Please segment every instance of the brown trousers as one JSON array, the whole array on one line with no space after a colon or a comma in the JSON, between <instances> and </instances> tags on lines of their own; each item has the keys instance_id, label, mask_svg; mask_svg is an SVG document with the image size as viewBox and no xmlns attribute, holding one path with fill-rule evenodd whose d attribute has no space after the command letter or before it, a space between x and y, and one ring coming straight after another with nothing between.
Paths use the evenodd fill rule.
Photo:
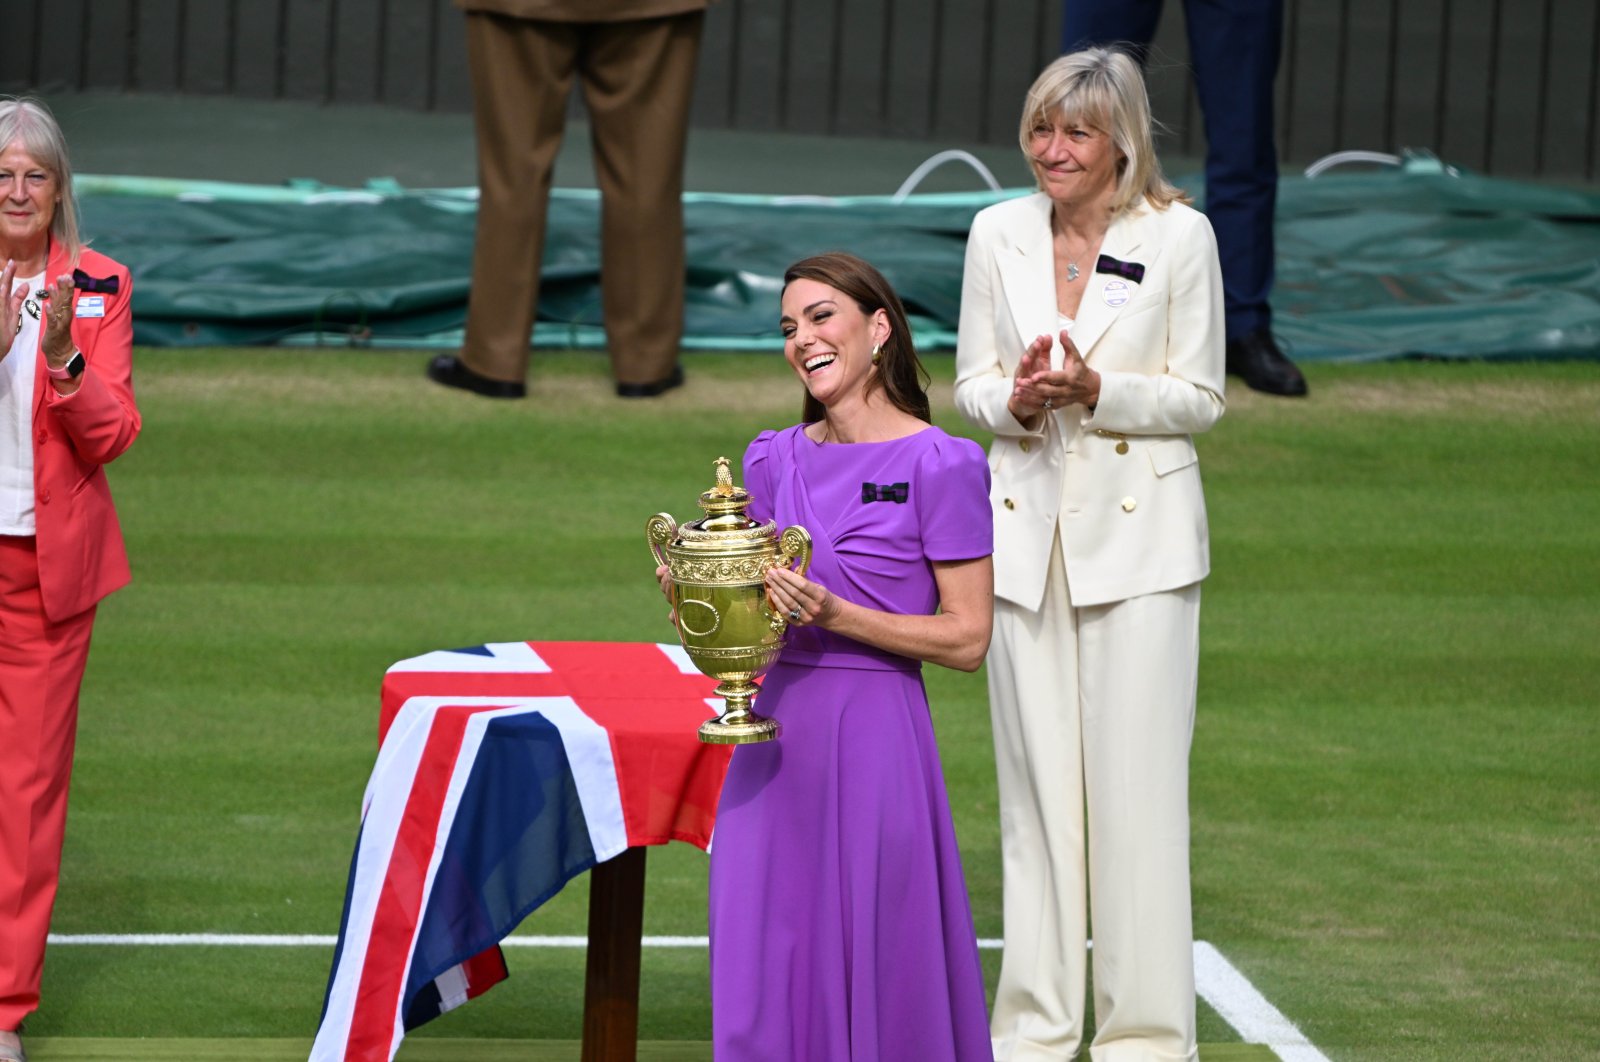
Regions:
<instances>
[{"instance_id":1,"label":"brown trousers","mask_svg":"<svg viewBox=\"0 0 1600 1062\"><path fill-rule=\"evenodd\" d=\"M668 377L676 364L683 325L685 262L682 194L688 115L704 11L636 21L597 23L552 22L468 12L467 41L474 95L480 194L472 283L462 360L474 371L497 380L524 380L537 304L549 193L574 74L579 74L592 126L593 154L601 197L601 291L604 320L614 376L619 383L651 383Z\"/></svg>"}]
</instances>

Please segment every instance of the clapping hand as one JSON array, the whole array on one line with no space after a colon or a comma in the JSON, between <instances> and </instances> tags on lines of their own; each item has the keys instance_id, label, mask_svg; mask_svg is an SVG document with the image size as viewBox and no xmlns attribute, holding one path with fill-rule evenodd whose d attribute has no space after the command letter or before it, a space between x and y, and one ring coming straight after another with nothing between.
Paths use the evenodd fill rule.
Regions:
<instances>
[{"instance_id":1,"label":"clapping hand","mask_svg":"<svg viewBox=\"0 0 1600 1062\"><path fill-rule=\"evenodd\" d=\"M27 291L26 285L15 285L16 264L14 260L7 260L4 267L0 272L0 359L4 358L11 348L20 327L20 317Z\"/></svg>"},{"instance_id":2,"label":"clapping hand","mask_svg":"<svg viewBox=\"0 0 1600 1062\"><path fill-rule=\"evenodd\" d=\"M1100 374L1088 367L1066 329L1058 333L1064 351L1061 369L1050 369L1048 363L1051 338L1042 334L1032 342L1019 362L1012 402L1013 415L1025 411L1026 417L1018 416L1019 423L1028 423L1038 411L1057 409L1074 403L1092 409L1097 404L1100 390Z\"/></svg>"},{"instance_id":3,"label":"clapping hand","mask_svg":"<svg viewBox=\"0 0 1600 1062\"><path fill-rule=\"evenodd\" d=\"M71 333L71 324L73 317L72 294L75 282L70 274L63 274L57 277L55 285L51 291L44 323L43 349L48 363L52 368L63 368L72 357L75 349Z\"/></svg>"},{"instance_id":4,"label":"clapping hand","mask_svg":"<svg viewBox=\"0 0 1600 1062\"><path fill-rule=\"evenodd\" d=\"M1046 403L1046 397L1036 389L1033 382L1049 372L1050 337L1041 334L1027 347L1018 363L1014 376L1014 390L1009 405L1010 410L1019 423L1029 427L1042 410L1050 408Z\"/></svg>"}]
</instances>

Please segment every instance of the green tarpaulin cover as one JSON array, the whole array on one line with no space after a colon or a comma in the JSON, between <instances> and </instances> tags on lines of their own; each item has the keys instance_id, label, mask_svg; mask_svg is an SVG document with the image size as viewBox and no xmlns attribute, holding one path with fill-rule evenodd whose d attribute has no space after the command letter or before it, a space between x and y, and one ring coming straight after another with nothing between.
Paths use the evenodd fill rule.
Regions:
<instances>
[{"instance_id":1,"label":"green tarpaulin cover","mask_svg":"<svg viewBox=\"0 0 1600 1062\"><path fill-rule=\"evenodd\" d=\"M1387 170L1283 179L1279 195L1275 329L1296 359L1379 359L1418 355L1473 358L1600 357L1600 194L1472 176L1425 163ZM84 228L96 247L133 269L136 342L153 345L306 343L445 346L459 344L469 290L476 197L471 189L415 191L376 181L367 188L283 187L84 176L77 183ZM689 194L686 198L688 273L685 348L775 349L778 290L783 267L804 255L833 248L857 252L884 271L907 303L922 350L953 349L966 233L974 212L1019 190L998 193L822 198ZM597 193L557 189L552 199L535 346L602 346Z\"/></svg>"}]
</instances>

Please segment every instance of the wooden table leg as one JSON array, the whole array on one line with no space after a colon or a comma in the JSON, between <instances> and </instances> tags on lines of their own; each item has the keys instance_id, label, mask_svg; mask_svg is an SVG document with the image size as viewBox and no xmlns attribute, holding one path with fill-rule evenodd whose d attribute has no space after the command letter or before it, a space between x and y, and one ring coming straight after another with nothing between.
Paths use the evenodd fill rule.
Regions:
<instances>
[{"instance_id":1,"label":"wooden table leg","mask_svg":"<svg viewBox=\"0 0 1600 1062\"><path fill-rule=\"evenodd\" d=\"M610 860L596 865L591 871L582 1062L635 1062L637 1053L638 1009L646 853L645 847L632 847Z\"/></svg>"}]
</instances>

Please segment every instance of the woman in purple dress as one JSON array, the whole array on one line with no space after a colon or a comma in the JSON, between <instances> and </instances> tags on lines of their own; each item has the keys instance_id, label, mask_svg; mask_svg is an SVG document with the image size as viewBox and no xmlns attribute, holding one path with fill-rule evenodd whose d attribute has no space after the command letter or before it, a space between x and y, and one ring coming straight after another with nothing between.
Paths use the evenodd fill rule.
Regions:
<instances>
[{"instance_id":1,"label":"woman in purple dress","mask_svg":"<svg viewBox=\"0 0 1600 1062\"><path fill-rule=\"evenodd\" d=\"M709 915L715 1056L722 1061L986 1062L991 1058L983 984L971 914L920 669L923 661L974 672L984 658L992 623L992 527L987 515L988 467L980 446L932 427L925 381L899 299L876 269L851 255L829 254L800 261L786 272L780 324L788 363L806 386L804 424L758 436L744 456L744 483L752 495L751 517L807 527L815 543L807 575L776 567L766 577L770 600L791 619L786 648L764 681L758 709L784 723L781 740L737 748L721 796L711 862Z\"/></svg>"}]
</instances>

